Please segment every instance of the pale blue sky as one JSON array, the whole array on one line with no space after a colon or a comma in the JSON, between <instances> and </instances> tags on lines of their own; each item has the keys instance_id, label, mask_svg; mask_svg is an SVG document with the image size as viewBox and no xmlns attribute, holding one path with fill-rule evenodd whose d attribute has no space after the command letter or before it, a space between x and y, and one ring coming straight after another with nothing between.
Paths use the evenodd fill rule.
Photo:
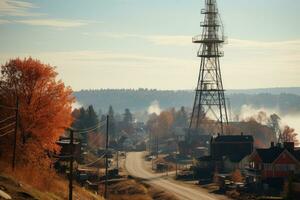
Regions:
<instances>
[{"instance_id":1,"label":"pale blue sky","mask_svg":"<svg viewBox=\"0 0 300 200\"><path fill-rule=\"evenodd\" d=\"M0 0L0 64L5 63L9 58L31 56L56 66L62 80L75 90L93 88L136 88L143 87L163 89L193 89L196 85L199 63L196 53L198 46L191 43L191 38L200 33L199 24L203 17L199 14L204 5L204 0L66 0L41 0L37 1L5 0ZM300 14L300 0L219 0L218 3L228 39L228 43L225 47L225 56L221 61L224 85L227 89L300 86L300 28L299 24Z\"/></svg>"}]
</instances>

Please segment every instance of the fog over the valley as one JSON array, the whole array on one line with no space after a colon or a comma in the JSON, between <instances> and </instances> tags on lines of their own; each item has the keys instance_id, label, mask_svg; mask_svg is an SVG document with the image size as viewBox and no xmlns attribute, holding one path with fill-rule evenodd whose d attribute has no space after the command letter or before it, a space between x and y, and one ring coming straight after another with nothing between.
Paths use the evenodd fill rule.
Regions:
<instances>
[{"instance_id":1,"label":"fog over the valley","mask_svg":"<svg viewBox=\"0 0 300 200\"><path fill-rule=\"evenodd\" d=\"M241 108L240 112L236 113L233 114L235 119L241 121L249 119L251 117L257 119L259 113L262 112L266 113L267 116L269 116L275 113L276 114L281 118L281 129L285 128L283 127L285 126L289 126L292 128L294 128L296 133L300 133L300 114L282 114L278 109L274 108L273 109L261 107L262 108L255 108L254 106L250 105L243 105ZM266 125L267 125L267 121L264 121L263 119L262 123ZM300 135L298 135L299 140L300 139Z\"/></svg>"}]
</instances>

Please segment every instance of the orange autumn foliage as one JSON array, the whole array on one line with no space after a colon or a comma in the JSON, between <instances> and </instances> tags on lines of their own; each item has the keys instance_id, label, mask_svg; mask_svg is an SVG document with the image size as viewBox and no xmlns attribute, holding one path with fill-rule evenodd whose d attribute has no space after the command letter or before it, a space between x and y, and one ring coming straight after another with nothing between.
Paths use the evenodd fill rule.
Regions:
<instances>
[{"instance_id":1,"label":"orange autumn foliage","mask_svg":"<svg viewBox=\"0 0 300 200\"><path fill-rule=\"evenodd\" d=\"M72 121L71 110L71 106L74 100L71 89L65 86L63 82L56 79L58 75L54 68L37 60L30 58L22 59L14 59L1 66L0 93L0 104L15 107L16 97L19 99L19 125L17 141L17 165L29 165L41 167L50 167L50 160L47 154L50 151L58 151L58 147L55 143L64 132L65 128L70 126ZM0 159L10 161L12 154L12 146L13 136L10 134L0 139ZM4 108L0 108L0 119L12 115L13 112Z\"/></svg>"},{"instance_id":2,"label":"orange autumn foliage","mask_svg":"<svg viewBox=\"0 0 300 200\"><path fill-rule=\"evenodd\" d=\"M240 170L239 169L235 169L237 170L233 171L231 175L233 183L234 182L243 182L243 177Z\"/></svg>"},{"instance_id":3,"label":"orange autumn foliage","mask_svg":"<svg viewBox=\"0 0 300 200\"><path fill-rule=\"evenodd\" d=\"M171 128L173 124L174 120L174 117L171 111L164 111L159 114L161 115L152 114L149 118L148 123L147 121L147 126L149 130L154 136L158 136L160 138L167 138L171 136Z\"/></svg>"},{"instance_id":4,"label":"orange autumn foliage","mask_svg":"<svg viewBox=\"0 0 300 200\"><path fill-rule=\"evenodd\" d=\"M299 146L300 143L297 137L298 135L299 134L295 132L295 129L288 126L285 126L283 129L283 130L280 136L279 136L281 141L284 142L294 142L295 144L295 146Z\"/></svg>"},{"instance_id":5,"label":"orange autumn foliage","mask_svg":"<svg viewBox=\"0 0 300 200\"><path fill-rule=\"evenodd\" d=\"M158 117L158 130L160 131L160 135L163 137L165 137L169 136L171 127L173 123L174 119L173 114L169 111L163 111L163 113L162 111Z\"/></svg>"}]
</instances>

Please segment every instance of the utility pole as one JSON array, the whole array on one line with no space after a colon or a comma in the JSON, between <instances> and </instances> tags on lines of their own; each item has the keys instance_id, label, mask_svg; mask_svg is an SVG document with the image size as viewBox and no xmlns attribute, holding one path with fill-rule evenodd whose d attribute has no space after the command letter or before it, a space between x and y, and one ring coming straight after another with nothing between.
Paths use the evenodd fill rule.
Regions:
<instances>
[{"instance_id":1,"label":"utility pole","mask_svg":"<svg viewBox=\"0 0 300 200\"><path fill-rule=\"evenodd\" d=\"M117 168L119 171L119 151L117 149Z\"/></svg>"},{"instance_id":2,"label":"utility pole","mask_svg":"<svg viewBox=\"0 0 300 200\"><path fill-rule=\"evenodd\" d=\"M175 174L176 172L176 179L178 175L178 145L179 147L178 142L178 136L176 136L176 152L175 159L176 165L175 166L176 170Z\"/></svg>"},{"instance_id":3,"label":"utility pole","mask_svg":"<svg viewBox=\"0 0 300 200\"><path fill-rule=\"evenodd\" d=\"M16 151L17 135L18 124L19 118L19 99L17 95L16 102L15 117L15 121L16 119L15 123L14 138L13 153L12 168L14 172L15 167L16 157Z\"/></svg>"},{"instance_id":4,"label":"utility pole","mask_svg":"<svg viewBox=\"0 0 300 200\"><path fill-rule=\"evenodd\" d=\"M73 135L73 131L74 130L70 129L70 161L69 165L70 169L69 178L69 200L72 200L73 186L73 168L74 154L74 150Z\"/></svg>"},{"instance_id":5,"label":"utility pole","mask_svg":"<svg viewBox=\"0 0 300 200\"><path fill-rule=\"evenodd\" d=\"M178 162L177 158L178 160L177 155L176 153L176 163L175 167L176 173L175 171L176 175L175 173L176 179L178 175Z\"/></svg>"},{"instance_id":6,"label":"utility pole","mask_svg":"<svg viewBox=\"0 0 300 200\"><path fill-rule=\"evenodd\" d=\"M159 155L158 150L158 133L156 136L156 155L158 159L158 153Z\"/></svg>"},{"instance_id":7,"label":"utility pole","mask_svg":"<svg viewBox=\"0 0 300 200\"><path fill-rule=\"evenodd\" d=\"M150 156L151 154L151 132L149 130L149 147L148 145L149 151Z\"/></svg>"},{"instance_id":8,"label":"utility pole","mask_svg":"<svg viewBox=\"0 0 300 200\"><path fill-rule=\"evenodd\" d=\"M105 162L105 187L104 196L106 200L108 196L108 190L107 192L108 186L108 146L109 136L108 138L109 130L109 115L107 115L106 123L107 121L106 128L106 147Z\"/></svg>"}]
</instances>

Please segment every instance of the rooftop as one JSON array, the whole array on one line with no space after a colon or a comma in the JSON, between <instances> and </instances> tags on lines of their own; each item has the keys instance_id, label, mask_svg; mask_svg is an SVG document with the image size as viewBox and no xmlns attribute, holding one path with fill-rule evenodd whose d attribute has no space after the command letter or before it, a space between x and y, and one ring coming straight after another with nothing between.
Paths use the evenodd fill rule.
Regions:
<instances>
[{"instance_id":1,"label":"rooftop","mask_svg":"<svg viewBox=\"0 0 300 200\"><path fill-rule=\"evenodd\" d=\"M286 150L292 154L299 162L300 160L300 150L296 149L294 149L293 145L295 144L291 143L287 143L283 145L285 146L278 145L276 146L271 146L270 148L266 149L256 149L256 151L264 163L272 163L275 159L279 158L278 157L282 152ZM288 146L291 145L293 146Z\"/></svg>"},{"instance_id":2,"label":"rooftop","mask_svg":"<svg viewBox=\"0 0 300 200\"><path fill-rule=\"evenodd\" d=\"M214 142L252 142L254 141L253 136L249 135L220 135L213 139Z\"/></svg>"}]
</instances>

